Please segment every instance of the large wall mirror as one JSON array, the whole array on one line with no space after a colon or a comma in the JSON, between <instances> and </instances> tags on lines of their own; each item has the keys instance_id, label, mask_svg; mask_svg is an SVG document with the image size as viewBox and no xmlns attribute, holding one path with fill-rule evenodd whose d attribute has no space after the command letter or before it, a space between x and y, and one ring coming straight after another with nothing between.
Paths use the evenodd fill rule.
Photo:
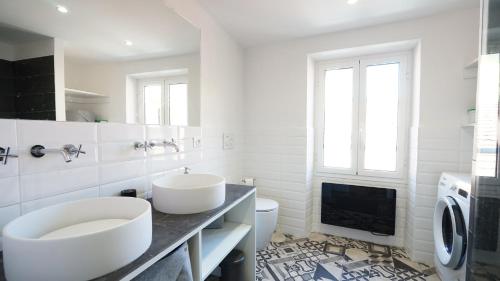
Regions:
<instances>
[{"instance_id":1,"label":"large wall mirror","mask_svg":"<svg viewBox=\"0 0 500 281\"><path fill-rule=\"evenodd\" d=\"M0 118L93 122L119 122L140 124L184 126L200 126L200 31L170 9L160 0L141 1L137 0L63 0L59 1L45 0L0 0Z\"/></svg>"}]
</instances>

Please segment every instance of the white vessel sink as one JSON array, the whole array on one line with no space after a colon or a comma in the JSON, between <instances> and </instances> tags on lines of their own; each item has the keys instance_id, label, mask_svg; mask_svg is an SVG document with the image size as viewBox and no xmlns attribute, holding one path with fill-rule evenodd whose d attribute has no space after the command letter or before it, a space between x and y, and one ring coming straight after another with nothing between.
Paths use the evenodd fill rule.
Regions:
<instances>
[{"instance_id":1,"label":"white vessel sink","mask_svg":"<svg viewBox=\"0 0 500 281\"><path fill-rule=\"evenodd\" d=\"M107 197L103 198L89 199L55 205L31 212L14 220L3 228L3 249L4 267L7 280L11 281L42 280L89 280L107 274L128 264L144 253L150 247L152 235L151 204L147 201L142 199L125 197Z\"/></svg>"},{"instance_id":2,"label":"white vessel sink","mask_svg":"<svg viewBox=\"0 0 500 281\"><path fill-rule=\"evenodd\" d=\"M160 179L153 182L153 202L154 208L161 212L173 214L189 214L207 211L221 206L225 200L225 179L219 176L207 174L184 174L182 175L177 175Z\"/></svg>"}]
</instances>

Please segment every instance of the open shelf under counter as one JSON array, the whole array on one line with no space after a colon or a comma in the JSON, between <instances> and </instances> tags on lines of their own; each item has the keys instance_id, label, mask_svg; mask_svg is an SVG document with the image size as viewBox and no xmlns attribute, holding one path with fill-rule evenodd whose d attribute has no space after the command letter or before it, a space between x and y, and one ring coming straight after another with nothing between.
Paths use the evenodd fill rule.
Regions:
<instances>
[{"instance_id":1,"label":"open shelf under counter","mask_svg":"<svg viewBox=\"0 0 500 281\"><path fill-rule=\"evenodd\" d=\"M211 273L229 253L230 251L234 249L239 242L245 238L252 228L251 225L229 222L225 222L222 229L204 229L202 232L202 281L211 274Z\"/></svg>"}]
</instances>

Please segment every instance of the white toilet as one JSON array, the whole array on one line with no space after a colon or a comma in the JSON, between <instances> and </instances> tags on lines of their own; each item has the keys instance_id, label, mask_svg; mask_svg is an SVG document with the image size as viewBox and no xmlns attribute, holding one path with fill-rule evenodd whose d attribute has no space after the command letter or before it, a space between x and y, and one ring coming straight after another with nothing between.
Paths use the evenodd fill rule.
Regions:
<instances>
[{"instance_id":1,"label":"white toilet","mask_svg":"<svg viewBox=\"0 0 500 281\"><path fill-rule=\"evenodd\" d=\"M278 212L279 204L275 201L270 199L260 198L256 198L256 246L257 250L265 249L268 244L271 240L273 233L276 228L278 216Z\"/></svg>"}]
</instances>

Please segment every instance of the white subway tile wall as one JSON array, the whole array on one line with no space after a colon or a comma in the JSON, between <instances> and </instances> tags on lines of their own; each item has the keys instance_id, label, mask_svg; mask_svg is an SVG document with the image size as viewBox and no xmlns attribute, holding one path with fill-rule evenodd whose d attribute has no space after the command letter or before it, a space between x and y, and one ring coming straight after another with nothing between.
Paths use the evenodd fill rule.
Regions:
<instances>
[{"instance_id":1,"label":"white subway tile wall","mask_svg":"<svg viewBox=\"0 0 500 281\"><path fill-rule=\"evenodd\" d=\"M439 176L441 172L471 172L472 134L462 128L426 127L414 128L410 130L410 137L407 178L397 182L385 182L370 180L356 180L336 177L326 178L314 174L314 133L312 129L292 127L294 128L269 128L249 129L245 131L242 161L243 165L243 176L256 177L257 196L274 199L280 203L278 230L300 236L306 234L311 230L341 235L372 242L406 247L414 259L432 264L433 248L432 222L434 206L436 200ZM393 188L397 190L396 235L391 237L376 237L366 232L321 224L320 220L321 196L321 184L324 181Z\"/></svg>"},{"instance_id":2,"label":"white subway tile wall","mask_svg":"<svg viewBox=\"0 0 500 281\"><path fill-rule=\"evenodd\" d=\"M257 189L257 196L276 200L280 205L278 223L278 230L282 232L302 236L306 235L311 231L312 207L312 184L309 176L308 153L309 139L307 128L292 127L290 128L258 129L247 130L244 137L243 168L244 176L255 177Z\"/></svg>"},{"instance_id":3,"label":"white subway tile wall","mask_svg":"<svg viewBox=\"0 0 500 281\"><path fill-rule=\"evenodd\" d=\"M241 177L240 152L238 146L233 150L225 152L222 148L223 129L204 129L207 133L202 137L202 129L198 127L179 127L132 125L113 123L90 123L12 120L0 120L0 147L10 147L15 154L19 154L19 158L9 158L6 166L0 163L0 230L11 220L22 214L50 205L73 200L103 196L118 196L123 189L135 188L140 196L150 197L152 180L162 177L183 172L182 167L189 166L195 172L207 172L225 176L228 182L237 183ZM33 145L42 145L47 148L60 148L66 144L82 145L82 149L87 153L69 163L65 163L61 153L47 153L42 159L31 156L30 149ZM171 147L157 147L147 152L134 149L134 142L142 142L154 140L160 141L172 139L179 143L181 151L177 152ZM193 148L194 140L204 140Z\"/></svg>"},{"instance_id":4,"label":"white subway tile wall","mask_svg":"<svg viewBox=\"0 0 500 281\"><path fill-rule=\"evenodd\" d=\"M441 172L453 172L470 173L472 160L472 129L469 133L466 129L458 127L449 127L429 126L421 125L417 131L414 129L410 132L418 138L418 142L413 145L419 148L410 147L410 157L415 163L414 169L410 169L410 173L408 183L408 207L407 218L408 216L406 239L405 245L408 250L410 255L414 260L427 262L432 264L434 252L434 245L432 228L434 207L437 200L437 192L439 179Z\"/></svg>"}]
</instances>

